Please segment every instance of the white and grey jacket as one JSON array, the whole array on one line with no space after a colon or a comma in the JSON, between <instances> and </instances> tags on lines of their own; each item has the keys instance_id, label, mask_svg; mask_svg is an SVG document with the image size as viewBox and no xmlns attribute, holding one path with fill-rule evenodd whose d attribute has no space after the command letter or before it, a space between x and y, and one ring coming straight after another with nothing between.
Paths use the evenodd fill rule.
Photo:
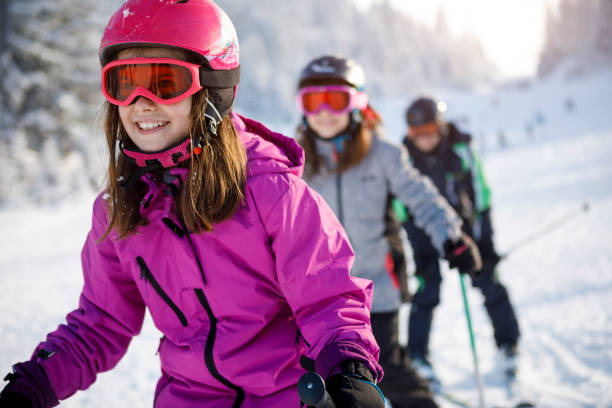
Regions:
<instances>
[{"instance_id":1,"label":"white and grey jacket","mask_svg":"<svg viewBox=\"0 0 612 408\"><path fill-rule=\"evenodd\" d=\"M324 198L340 220L346 231L355 252L355 263L351 271L351 275L372 280L374 285L372 312L387 312L396 310L400 304L400 294L392 283L385 266L386 255L389 249L384 234L384 217L388 192L392 194L405 204L415 219L415 224L426 232L439 252L443 253L443 244L448 239L455 240L459 238L461 233L461 219L438 191L428 178L424 177L409 163L406 149L377 137L373 137L371 148L366 157L358 164L339 174L334 171L333 154L333 143L316 139L316 149L323 161L318 174L306 179L307 183Z\"/></svg>"}]
</instances>

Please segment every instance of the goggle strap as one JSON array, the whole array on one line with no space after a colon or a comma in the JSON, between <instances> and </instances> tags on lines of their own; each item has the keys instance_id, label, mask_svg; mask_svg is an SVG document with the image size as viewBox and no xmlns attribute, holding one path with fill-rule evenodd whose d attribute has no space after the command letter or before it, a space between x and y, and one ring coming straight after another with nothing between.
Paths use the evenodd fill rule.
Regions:
<instances>
[{"instance_id":1,"label":"goggle strap","mask_svg":"<svg viewBox=\"0 0 612 408\"><path fill-rule=\"evenodd\" d=\"M237 67L229 70L211 70L205 67L200 67L199 73L200 79L200 83L203 87L212 88L231 88L237 85L240 79L240 66Z\"/></svg>"}]
</instances>

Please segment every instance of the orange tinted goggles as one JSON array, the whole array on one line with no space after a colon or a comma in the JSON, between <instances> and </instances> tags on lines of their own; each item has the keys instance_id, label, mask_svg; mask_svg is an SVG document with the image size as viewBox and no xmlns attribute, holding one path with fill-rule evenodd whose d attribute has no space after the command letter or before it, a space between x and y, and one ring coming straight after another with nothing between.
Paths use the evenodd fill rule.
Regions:
<instances>
[{"instance_id":1,"label":"orange tinted goggles","mask_svg":"<svg viewBox=\"0 0 612 408\"><path fill-rule=\"evenodd\" d=\"M107 100L113 104L123 106L130 104L136 97L143 96L161 104L169 104L177 102L197 92L202 89L199 78L199 66L175 59L155 58L134 58L123 60L117 60L106 65L102 73L102 91Z\"/></svg>"},{"instance_id":2,"label":"orange tinted goggles","mask_svg":"<svg viewBox=\"0 0 612 408\"><path fill-rule=\"evenodd\" d=\"M368 99L366 94L355 89L349 86L341 85L325 85L321 86L313 86L302 88L298 93L296 101L299 109L307 116L317 114L322 108L337 114L343 114L349 112L354 109L365 109Z\"/></svg>"},{"instance_id":3,"label":"orange tinted goggles","mask_svg":"<svg viewBox=\"0 0 612 408\"><path fill-rule=\"evenodd\" d=\"M325 91L321 92L313 92L304 94L302 102L305 110L309 112L316 112L325 102L333 111L340 111L346 108L350 100L348 93L341 91Z\"/></svg>"},{"instance_id":4,"label":"orange tinted goggles","mask_svg":"<svg viewBox=\"0 0 612 408\"><path fill-rule=\"evenodd\" d=\"M412 138L418 137L422 135L425 135L434 133L438 133L439 128L437 123L433 122L427 123L422 125L410 127L408 135Z\"/></svg>"}]
</instances>

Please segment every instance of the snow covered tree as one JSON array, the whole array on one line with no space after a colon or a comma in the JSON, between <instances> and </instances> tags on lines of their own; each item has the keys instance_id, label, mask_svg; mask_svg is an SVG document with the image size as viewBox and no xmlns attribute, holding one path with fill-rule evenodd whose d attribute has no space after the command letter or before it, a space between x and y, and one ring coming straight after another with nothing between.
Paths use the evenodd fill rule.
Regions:
<instances>
[{"instance_id":1,"label":"snow covered tree","mask_svg":"<svg viewBox=\"0 0 612 408\"><path fill-rule=\"evenodd\" d=\"M1 41L4 45L0 50L0 107L1 122L0 179L0 202L10 201L12 197L23 195L34 201L50 201L89 184L93 179L94 158L100 135L93 120L102 101L99 91L99 64L96 56L101 32L111 10L119 5L120 1L107 2L59 0L52 2L42 0L12 1L2 0L0 16L2 20ZM51 187L55 194L42 193ZM53 160L42 157L48 154Z\"/></svg>"},{"instance_id":2,"label":"snow covered tree","mask_svg":"<svg viewBox=\"0 0 612 408\"><path fill-rule=\"evenodd\" d=\"M602 68L609 68L612 57L612 2L608 0L560 0L557 10L548 7L546 15L546 23L545 40L540 57L538 69L539 75L546 76L562 66L566 74L572 76L584 75Z\"/></svg>"},{"instance_id":3,"label":"snow covered tree","mask_svg":"<svg viewBox=\"0 0 612 408\"><path fill-rule=\"evenodd\" d=\"M102 132L95 120L103 100L99 90L99 67L97 50L104 25L123 0L54 0L0 0L0 114L0 205L24 197L31 201L51 201L92 184L99 184L105 161ZM297 1L275 0L217 0L235 24L240 41L242 76L237 99L237 109L274 127L292 125L299 119L293 98L300 69L310 60L323 54L337 53L354 58L365 67L368 78L367 90L373 98L388 95L407 95L425 87L470 86L493 77L494 70L476 41L454 38L450 32L427 27L394 9L389 0L376 2L366 12L360 12L352 0L305 0Z\"/></svg>"},{"instance_id":4,"label":"snow covered tree","mask_svg":"<svg viewBox=\"0 0 612 408\"><path fill-rule=\"evenodd\" d=\"M612 62L612 1L601 1L598 14L598 22L596 36L596 48L598 52L604 59L604 63L609 66Z\"/></svg>"},{"instance_id":5,"label":"snow covered tree","mask_svg":"<svg viewBox=\"0 0 612 408\"><path fill-rule=\"evenodd\" d=\"M224 8L233 20L238 32L243 73L236 106L249 114L279 121L295 120L297 115L293 103L296 81L300 69L311 59L327 53L337 53L355 58L364 68L368 77L367 91L374 97L395 94L406 94L418 88L450 86L469 86L492 79L495 72L492 64L488 62L478 42L472 38L454 38L451 32L443 27L430 28L401 13L387 0L374 3L366 12L360 12L351 0L316 0L288 2L284 0L260 0L256 3L246 0L218 0L219 5Z\"/></svg>"}]
</instances>

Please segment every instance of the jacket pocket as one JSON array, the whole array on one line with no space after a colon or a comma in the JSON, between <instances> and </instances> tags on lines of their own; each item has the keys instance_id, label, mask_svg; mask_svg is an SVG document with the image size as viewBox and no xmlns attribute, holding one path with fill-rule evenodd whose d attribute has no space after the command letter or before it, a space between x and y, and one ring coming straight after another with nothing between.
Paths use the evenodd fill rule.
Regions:
<instances>
[{"instance_id":1,"label":"jacket pocket","mask_svg":"<svg viewBox=\"0 0 612 408\"><path fill-rule=\"evenodd\" d=\"M170 297L164 290L150 270L142 257L138 256L137 261L140 268L141 274L141 278L146 280L152 286L155 291L164 302L175 314L180 322L182 326L186 327L188 324L187 320L184 314Z\"/></svg>"}]
</instances>

